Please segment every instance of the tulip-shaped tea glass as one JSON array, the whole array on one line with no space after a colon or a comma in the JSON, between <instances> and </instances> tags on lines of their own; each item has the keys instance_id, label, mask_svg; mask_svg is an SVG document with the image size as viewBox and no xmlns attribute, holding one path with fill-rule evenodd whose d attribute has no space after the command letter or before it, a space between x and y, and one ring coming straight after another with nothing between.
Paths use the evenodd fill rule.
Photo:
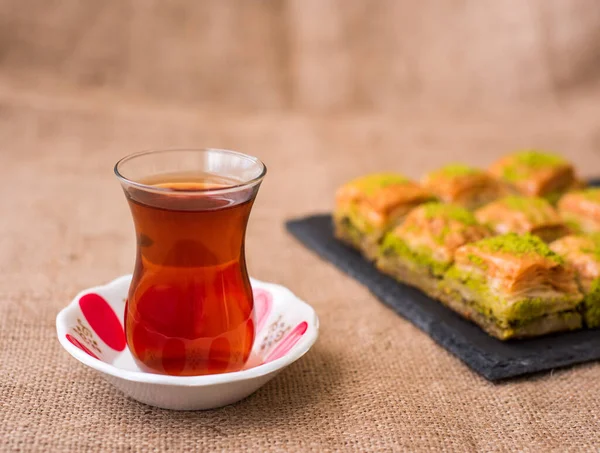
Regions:
<instances>
[{"instance_id":1,"label":"tulip-shaped tea glass","mask_svg":"<svg viewBox=\"0 0 600 453\"><path fill-rule=\"evenodd\" d=\"M245 260L244 242L247 223L254 200L266 171L264 164L256 158L232 151L213 149L195 150L169 150L144 152L125 157L116 164L115 172L122 185L133 216L137 240L136 262L125 312L125 331L129 349L143 370L174 375L203 375L241 370L248 358L254 341L253 298Z\"/></svg>"}]
</instances>

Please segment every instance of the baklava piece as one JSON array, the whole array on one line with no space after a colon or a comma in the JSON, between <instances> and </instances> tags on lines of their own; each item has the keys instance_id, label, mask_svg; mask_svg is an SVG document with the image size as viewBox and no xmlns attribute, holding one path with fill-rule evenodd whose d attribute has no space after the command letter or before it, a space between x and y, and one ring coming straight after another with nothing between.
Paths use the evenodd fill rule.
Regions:
<instances>
[{"instance_id":1,"label":"baklava piece","mask_svg":"<svg viewBox=\"0 0 600 453\"><path fill-rule=\"evenodd\" d=\"M577 309L583 297L579 290L572 267L568 265L539 238L530 234L520 235L509 233L485 239L460 247L454 254L455 263L446 273L441 301L464 317L473 321L491 335L502 340L543 335L554 332L578 329L582 324L581 315Z\"/></svg>"},{"instance_id":2,"label":"baklava piece","mask_svg":"<svg viewBox=\"0 0 600 453\"><path fill-rule=\"evenodd\" d=\"M572 165L560 156L531 150L519 152L503 157L491 166L489 170L492 175L510 185L524 195L544 197L553 204L566 192L580 186L582 182L577 179Z\"/></svg>"},{"instance_id":3,"label":"baklava piece","mask_svg":"<svg viewBox=\"0 0 600 453\"><path fill-rule=\"evenodd\" d=\"M552 250L564 258L566 262L572 266L575 270L580 289L584 296L583 304L581 305L581 309L586 326L591 328L600 327L600 239L597 235L591 236L580 236L570 235L556 241L550 246Z\"/></svg>"},{"instance_id":4,"label":"baklava piece","mask_svg":"<svg viewBox=\"0 0 600 453\"><path fill-rule=\"evenodd\" d=\"M591 233L600 232L600 188L591 188L583 190L569 193L561 198L558 204L558 209L565 222L576 232Z\"/></svg>"},{"instance_id":5,"label":"baklava piece","mask_svg":"<svg viewBox=\"0 0 600 453\"><path fill-rule=\"evenodd\" d=\"M442 201L459 205L469 209L475 209L501 197L508 194L506 185L493 177L488 173L482 170L465 165L459 164L452 164L427 174L423 180L423 185L438 197Z\"/></svg>"},{"instance_id":6,"label":"baklava piece","mask_svg":"<svg viewBox=\"0 0 600 453\"><path fill-rule=\"evenodd\" d=\"M419 288L433 297L437 297L440 283L444 273L452 263L454 251L462 245L490 236L489 229L479 224L471 212L459 206L432 202L421 205L410 212L403 223L388 233L384 237L376 263L377 267L384 272L405 283Z\"/></svg>"},{"instance_id":7,"label":"baklava piece","mask_svg":"<svg viewBox=\"0 0 600 453\"><path fill-rule=\"evenodd\" d=\"M378 250L378 244L384 233L399 223L411 209L435 198L432 194L421 186L401 175L385 173L386 174L374 174L356 179L342 186L336 193L336 204L334 212L334 226L335 236L343 241L360 250L367 258L374 259Z\"/></svg>"},{"instance_id":8,"label":"baklava piece","mask_svg":"<svg viewBox=\"0 0 600 453\"><path fill-rule=\"evenodd\" d=\"M479 222L488 226L497 234L502 234L511 232L518 233L530 233L536 235L546 242L550 242L571 232L559 214L547 200L537 197L528 197L517 195L511 195L486 205L475 212L475 216Z\"/></svg>"}]
</instances>

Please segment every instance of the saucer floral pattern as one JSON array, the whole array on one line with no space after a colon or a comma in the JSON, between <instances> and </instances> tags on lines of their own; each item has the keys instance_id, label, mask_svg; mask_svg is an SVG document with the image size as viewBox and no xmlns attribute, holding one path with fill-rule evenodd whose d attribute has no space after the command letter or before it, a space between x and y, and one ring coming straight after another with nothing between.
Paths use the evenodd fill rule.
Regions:
<instances>
[{"instance_id":1,"label":"saucer floral pattern","mask_svg":"<svg viewBox=\"0 0 600 453\"><path fill-rule=\"evenodd\" d=\"M104 361L103 345L118 353L123 351L127 348L122 319L125 307L125 299L121 298L112 304L99 294L91 292L81 296L78 302L81 313L86 322L77 316L77 324L71 328L65 336L68 341L95 359ZM265 288L253 288L256 329L255 344L253 352L259 359L258 364L267 363L282 357L294 347L307 330L308 323L303 321L293 326L286 321L283 313L274 313L273 293ZM122 305L119 310L115 310L115 303Z\"/></svg>"}]
</instances>

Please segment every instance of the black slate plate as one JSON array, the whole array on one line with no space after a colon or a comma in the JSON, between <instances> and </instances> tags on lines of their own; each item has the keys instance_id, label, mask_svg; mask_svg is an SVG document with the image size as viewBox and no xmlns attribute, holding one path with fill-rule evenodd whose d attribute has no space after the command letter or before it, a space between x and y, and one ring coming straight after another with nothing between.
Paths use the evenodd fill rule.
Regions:
<instances>
[{"instance_id":1,"label":"black slate plate","mask_svg":"<svg viewBox=\"0 0 600 453\"><path fill-rule=\"evenodd\" d=\"M418 290L400 283L380 272L357 252L334 238L331 216L326 213L289 221L286 224L288 231L309 248L364 285L385 304L428 334L438 343L460 359L472 369L490 381L495 381L600 359L600 329L576 331L531 339L502 342L489 336L478 327Z\"/></svg>"}]
</instances>

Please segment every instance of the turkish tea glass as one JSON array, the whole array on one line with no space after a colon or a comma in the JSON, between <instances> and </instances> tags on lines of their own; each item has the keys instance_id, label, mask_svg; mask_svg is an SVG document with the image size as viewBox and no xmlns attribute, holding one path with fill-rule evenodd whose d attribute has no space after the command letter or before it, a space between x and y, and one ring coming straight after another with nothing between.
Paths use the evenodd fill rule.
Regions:
<instances>
[{"instance_id":1,"label":"turkish tea glass","mask_svg":"<svg viewBox=\"0 0 600 453\"><path fill-rule=\"evenodd\" d=\"M266 172L266 166L256 158L233 151L216 149L143 151L124 158L116 164L115 171L127 198L134 222L137 242L135 266L125 311L125 330L128 346L137 363L143 370L172 375L201 375L241 370L249 357L255 335L253 297L246 265L244 245L247 224L253 203Z\"/></svg>"}]
</instances>

